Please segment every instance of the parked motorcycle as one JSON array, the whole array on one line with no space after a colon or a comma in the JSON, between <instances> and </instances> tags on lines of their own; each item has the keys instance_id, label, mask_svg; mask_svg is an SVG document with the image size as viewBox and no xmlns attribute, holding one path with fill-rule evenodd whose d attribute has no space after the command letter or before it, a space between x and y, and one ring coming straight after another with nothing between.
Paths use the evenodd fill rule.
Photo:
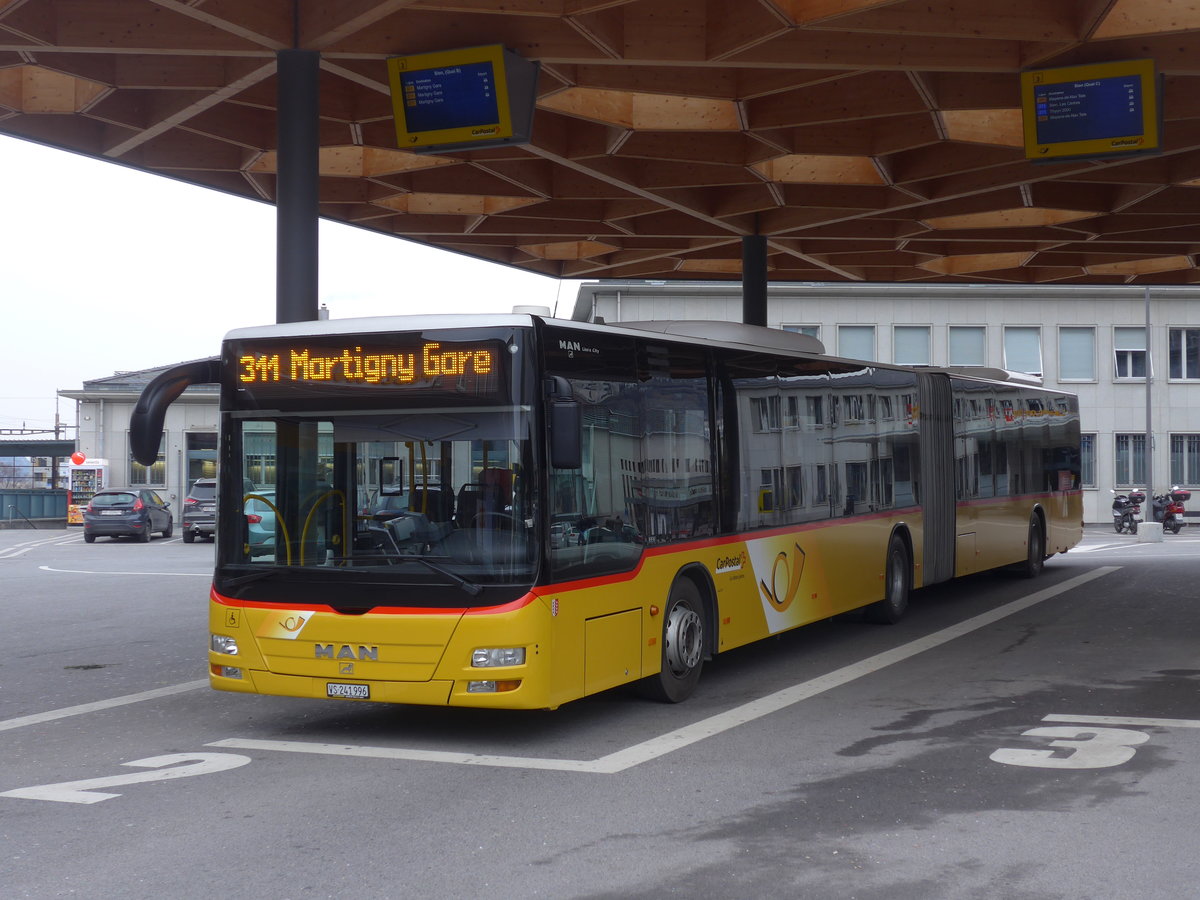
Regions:
<instances>
[{"instance_id":1,"label":"parked motorcycle","mask_svg":"<svg viewBox=\"0 0 1200 900\"><path fill-rule=\"evenodd\" d=\"M1190 492L1180 489L1176 484L1167 494L1157 495L1152 498L1152 513L1154 521L1162 523L1164 532L1169 531L1173 534L1178 534L1183 526L1184 502L1190 499Z\"/></svg>"},{"instance_id":2,"label":"parked motorcycle","mask_svg":"<svg viewBox=\"0 0 1200 900\"><path fill-rule=\"evenodd\" d=\"M1112 507L1114 530L1119 534L1123 533L1136 534L1138 526L1138 516L1141 512L1140 504L1145 501L1145 493L1138 491L1132 491L1127 494L1118 494L1114 491L1115 496Z\"/></svg>"}]
</instances>

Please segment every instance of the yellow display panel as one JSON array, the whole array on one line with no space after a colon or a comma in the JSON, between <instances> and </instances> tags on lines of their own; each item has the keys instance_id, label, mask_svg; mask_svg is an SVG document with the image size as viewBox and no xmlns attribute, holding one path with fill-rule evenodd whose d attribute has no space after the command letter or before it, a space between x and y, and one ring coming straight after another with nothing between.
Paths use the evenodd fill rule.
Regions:
<instances>
[{"instance_id":1,"label":"yellow display panel","mask_svg":"<svg viewBox=\"0 0 1200 900\"><path fill-rule=\"evenodd\" d=\"M389 58L387 64L399 147L416 151L458 149L528 141L537 66L496 44L484 46Z\"/></svg>"},{"instance_id":2,"label":"yellow display panel","mask_svg":"<svg viewBox=\"0 0 1200 900\"><path fill-rule=\"evenodd\" d=\"M1022 108L1026 157L1033 160L1106 157L1158 151L1160 147L1160 107L1153 59L1144 59L1024 72L1021 76Z\"/></svg>"}]
</instances>

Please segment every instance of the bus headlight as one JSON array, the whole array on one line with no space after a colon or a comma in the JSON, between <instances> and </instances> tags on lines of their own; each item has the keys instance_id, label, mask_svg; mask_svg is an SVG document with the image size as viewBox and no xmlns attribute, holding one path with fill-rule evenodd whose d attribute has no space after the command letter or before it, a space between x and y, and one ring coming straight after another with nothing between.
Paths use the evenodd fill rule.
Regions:
<instances>
[{"instance_id":1,"label":"bus headlight","mask_svg":"<svg viewBox=\"0 0 1200 900\"><path fill-rule=\"evenodd\" d=\"M239 651L235 637L216 634L211 634L210 646L214 652L229 655L237 655Z\"/></svg>"},{"instance_id":2,"label":"bus headlight","mask_svg":"<svg viewBox=\"0 0 1200 900\"><path fill-rule=\"evenodd\" d=\"M473 650L471 666L476 668L516 666L525 664L526 652L525 647L511 647L509 648L481 648Z\"/></svg>"}]
</instances>

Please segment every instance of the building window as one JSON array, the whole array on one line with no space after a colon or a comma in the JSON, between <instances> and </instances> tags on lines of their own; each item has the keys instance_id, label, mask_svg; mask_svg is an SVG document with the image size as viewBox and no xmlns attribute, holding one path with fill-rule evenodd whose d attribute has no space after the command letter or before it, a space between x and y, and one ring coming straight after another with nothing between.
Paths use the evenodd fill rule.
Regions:
<instances>
[{"instance_id":1,"label":"building window","mask_svg":"<svg viewBox=\"0 0 1200 900\"><path fill-rule=\"evenodd\" d=\"M1035 326L1010 326L1004 328L1004 368L1011 371L1040 376L1042 372L1042 364L1040 342L1040 328Z\"/></svg>"},{"instance_id":2,"label":"building window","mask_svg":"<svg viewBox=\"0 0 1200 900\"><path fill-rule=\"evenodd\" d=\"M1193 380L1200 379L1200 328L1170 328L1169 333L1169 378L1175 380Z\"/></svg>"},{"instance_id":3,"label":"building window","mask_svg":"<svg viewBox=\"0 0 1200 900\"><path fill-rule=\"evenodd\" d=\"M1081 461L1081 487L1090 488L1096 488L1096 458L1095 454L1096 440L1096 434L1081 434L1080 439Z\"/></svg>"},{"instance_id":4,"label":"building window","mask_svg":"<svg viewBox=\"0 0 1200 900\"><path fill-rule=\"evenodd\" d=\"M751 398L752 407L754 413L755 431L760 432L777 431L781 429L781 399L779 395Z\"/></svg>"},{"instance_id":5,"label":"building window","mask_svg":"<svg viewBox=\"0 0 1200 900\"><path fill-rule=\"evenodd\" d=\"M1114 481L1117 486L1134 487L1144 486L1146 474L1146 437L1144 433L1115 434L1115 468Z\"/></svg>"},{"instance_id":6,"label":"building window","mask_svg":"<svg viewBox=\"0 0 1200 900\"><path fill-rule=\"evenodd\" d=\"M817 465L815 469L815 493L814 502L819 503L826 503L830 500L827 478L827 467L824 465Z\"/></svg>"},{"instance_id":7,"label":"building window","mask_svg":"<svg viewBox=\"0 0 1200 900\"><path fill-rule=\"evenodd\" d=\"M949 326L948 364L958 366L986 366L986 326Z\"/></svg>"},{"instance_id":8,"label":"building window","mask_svg":"<svg viewBox=\"0 0 1200 900\"><path fill-rule=\"evenodd\" d=\"M800 397L793 393L786 396L786 405L784 409L783 427L789 429L794 429L800 427Z\"/></svg>"},{"instance_id":9,"label":"building window","mask_svg":"<svg viewBox=\"0 0 1200 900\"><path fill-rule=\"evenodd\" d=\"M1064 327L1059 328L1059 381L1096 381L1095 344L1095 329L1091 327Z\"/></svg>"},{"instance_id":10,"label":"building window","mask_svg":"<svg viewBox=\"0 0 1200 900\"><path fill-rule=\"evenodd\" d=\"M1114 327L1114 349L1115 377L1119 379L1145 379L1147 371L1146 331L1144 326L1136 327Z\"/></svg>"},{"instance_id":11,"label":"building window","mask_svg":"<svg viewBox=\"0 0 1200 900\"><path fill-rule=\"evenodd\" d=\"M807 335L815 339L820 340L820 325L782 324L780 330Z\"/></svg>"},{"instance_id":12,"label":"building window","mask_svg":"<svg viewBox=\"0 0 1200 900\"><path fill-rule=\"evenodd\" d=\"M867 360L871 361L875 360L875 325L838 325L838 355L852 359Z\"/></svg>"},{"instance_id":13,"label":"building window","mask_svg":"<svg viewBox=\"0 0 1200 900\"><path fill-rule=\"evenodd\" d=\"M1190 486L1200 485L1200 434L1173 434L1170 438L1170 480L1173 485Z\"/></svg>"},{"instance_id":14,"label":"building window","mask_svg":"<svg viewBox=\"0 0 1200 900\"><path fill-rule=\"evenodd\" d=\"M818 395L807 395L805 399L806 401L806 410L807 424L818 426L825 425L824 416L823 397Z\"/></svg>"},{"instance_id":15,"label":"building window","mask_svg":"<svg viewBox=\"0 0 1200 900\"><path fill-rule=\"evenodd\" d=\"M165 472L165 432L160 440L156 461L147 467L136 460L131 455L129 459L129 484L162 487L166 487Z\"/></svg>"},{"instance_id":16,"label":"building window","mask_svg":"<svg viewBox=\"0 0 1200 900\"><path fill-rule=\"evenodd\" d=\"M930 328L926 326L904 326L896 325L893 330L893 359L896 364L905 365L927 365L931 364L930 345Z\"/></svg>"},{"instance_id":17,"label":"building window","mask_svg":"<svg viewBox=\"0 0 1200 900\"><path fill-rule=\"evenodd\" d=\"M782 508L783 498L783 469L779 468L760 469L760 481L758 503L759 512L775 512Z\"/></svg>"},{"instance_id":18,"label":"building window","mask_svg":"<svg viewBox=\"0 0 1200 900\"><path fill-rule=\"evenodd\" d=\"M801 507L804 503L802 470L799 465L786 467L787 498L786 502L787 508L794 509Z\"/></svg>"}]
</instances>

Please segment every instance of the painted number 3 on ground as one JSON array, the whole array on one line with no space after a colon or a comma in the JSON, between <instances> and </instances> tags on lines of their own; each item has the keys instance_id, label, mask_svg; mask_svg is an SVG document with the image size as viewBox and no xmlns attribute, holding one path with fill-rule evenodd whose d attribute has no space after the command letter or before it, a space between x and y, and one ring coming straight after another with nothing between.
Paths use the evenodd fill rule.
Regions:
<instances>
[{"instance_id":1,"label":"painted number 3 on ground","mask_svg":"<svg viewBox=\"0 0 1200 900\"><path fill-rule=\"evenodd\" d=\"M989 759L1006 765L1067 769L1091 769L1111 767L1123 764L1134 756L1136 747L1150 739L1147 733L1129 729L1077 726L1038 727L1022 733L1026 737L1050 738L1049 749L1033 749L1001 748L992 753ZM1062 750L1071 751L1063 756Z\"/></svg>"}]
</instances>

